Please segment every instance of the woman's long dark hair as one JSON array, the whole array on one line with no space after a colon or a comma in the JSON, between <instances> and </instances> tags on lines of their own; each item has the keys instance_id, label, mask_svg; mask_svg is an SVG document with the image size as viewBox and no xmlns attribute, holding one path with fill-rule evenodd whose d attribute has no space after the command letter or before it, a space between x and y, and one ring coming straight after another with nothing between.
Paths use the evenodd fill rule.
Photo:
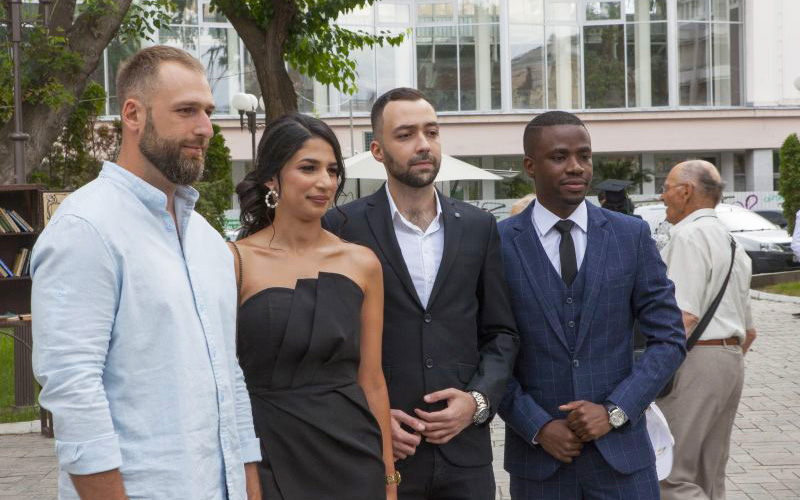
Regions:
<instances>
[{"instance_id":1,"label":"woman's long dark hair","mask_svg":"<svg viewBox=\"0 0 800 500\"><path fill-rule=\"evenodd\" d=\"M239 235L240 239L252 234L270 225L274 221L275 210L266 207L265 198L268 191L264 184L271 178L275 178L280 192L280 171L309 138L318 137L329 143L333 150L338 167L338 183L334 198L334 206L344 187L345 171L339 143L333 131L321 120L302 114L295 113L285 115L268 124L258 146L255 169L247 174L242 182L237 185L236 192L239 198L241 231Z\"/></svg>"}]
</instances>

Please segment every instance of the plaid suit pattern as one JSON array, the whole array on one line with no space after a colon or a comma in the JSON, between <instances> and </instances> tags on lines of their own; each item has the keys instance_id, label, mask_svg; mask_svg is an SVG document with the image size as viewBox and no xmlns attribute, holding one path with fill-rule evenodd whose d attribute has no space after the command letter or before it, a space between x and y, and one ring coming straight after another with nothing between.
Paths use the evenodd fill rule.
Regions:
<instances>
[{"instance_id":1,"label":"plaid suit pattern","mask_svg":"<svg viewBox=\"0 0 800 500\"><path fill-rule=\"evenodd\" d=\"M520 332L521 345L507 393L498 410L506 424L505 469L514 476L540 481L552 476L562 464L538 446L530 444L537 432L551 419L564 417L557 406L576 400L617 404L628 415L630 422L622 428L609 433L592 444L611 468L622 476L652 467L655 458L642 414L685 357L685 339L680 312L674 300L674 289L646 224L639 219L604 210L587 203L589 220L586 252L584 260L586 278L579 328L574 350L571 354L550 293L554 272L531 221L532 205L520 214L500 223L501 250L515 318ZM632 360L633 321L639 319L642 331L648 339L647 351L635 367Z\"/></svg>"}]
</instances>

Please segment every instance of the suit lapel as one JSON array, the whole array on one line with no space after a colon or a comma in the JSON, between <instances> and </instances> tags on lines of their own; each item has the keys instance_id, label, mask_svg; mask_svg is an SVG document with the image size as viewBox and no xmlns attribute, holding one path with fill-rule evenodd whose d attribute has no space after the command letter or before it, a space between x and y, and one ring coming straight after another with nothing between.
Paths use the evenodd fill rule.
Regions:
<instances>
[{"instance_id":1,"label":"suit lapel","mask_svg":"<svg viewBox=\"0 0 800 500\"><path fill-rule=\"evenodd\" d=\"M444 242L442 258L440 264L428 302L428 309L432 306L447 277L447 275L451 268L458 254L460 243L463 223L460 221L461 215L453 206L454 202L437 191L442 211L442 218L444 234Z\"/></svg>"},{"instance_id":2,"label":"suit lapel","mask_svg":"<svg viewBox=\"0 0 800 500\"><path fill-rule=\"evenodd\" d=\"M609 240L609 233L605 226L607 220L600 209L591 204L587 203L588 215L588 223L587 246L584 259L585 275L584 295L580 320L580 324L575 349L577 353L587 334L596 306L599 292L604 273L604 266Z\"/></svg>"},{"instance_id":3,"label":"suit lapel","mask_svg":"<svg viewBox=\"0 0 800 500\"><path fill-rule=\"evenodd\" d=\"M537 233L532 221L533 202L517 218L514 228L516 235L513 240L521 265L525 272L543 313L551 327L566 349L568 344L561 324L555 309L548 299L547 295L540 285L546 278L550 262L541 244Z\"/></svg>"},{"instance_id":4,"label":"suit lapel","mask_svg":"<svg viewBox=\"0 0 800 500\"><path fill-rule=\"evenodd\" d=\"M424 309L412 281L406 265L393 227L388 199L385 185L368 198L367 219L371 230L386 260L392 268L410 295L421 309Z\"/></svg>"}]
</instances>

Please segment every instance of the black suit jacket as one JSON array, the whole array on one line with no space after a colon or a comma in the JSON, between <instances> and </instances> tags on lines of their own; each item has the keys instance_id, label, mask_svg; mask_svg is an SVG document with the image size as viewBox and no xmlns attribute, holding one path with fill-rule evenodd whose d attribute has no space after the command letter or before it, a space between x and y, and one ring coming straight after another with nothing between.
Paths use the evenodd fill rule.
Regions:
<instances>
[{"instance_id":1,"label":"black suit jacket","mask_svg":"<svg viewBox=\"0 0 800 500\"><path fill-rule=\"evenodd\" d=\"M506 380L511 374L519 342L503 273L496 222L492 215L471 205L445 197L437 191L442 209L444 232L444 247L440 267L426 308L420 303L396 238L385 187L375 193L328 212L322 222L325 227L346 240L368 246L379 258L383 266L385 297L383 346L383 365L391 406L415 417L414 408L433 411L445 408L445 403L429 405L422 400L425 394L448 388L477 391L487 396L493 413L504 397ZM459 466L474 466L490 464L492 460L489 427L471 425L439 449L450 462Z\"/></svg>"}]
</instances>

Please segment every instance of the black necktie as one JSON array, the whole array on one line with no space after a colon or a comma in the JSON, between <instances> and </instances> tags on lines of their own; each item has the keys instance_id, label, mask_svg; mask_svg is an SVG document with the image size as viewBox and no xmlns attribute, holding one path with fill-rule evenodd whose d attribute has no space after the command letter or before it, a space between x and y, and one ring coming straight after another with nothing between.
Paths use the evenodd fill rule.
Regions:
<instances>
[{"instance_id":1,"label":"black necktie","mask_svg":"<svg viewBox=\"0 0 800 500\"><path fill-rule=\"evenodd\" d=\"M561 235L561 240L559 245L559 249L561 269L561 274L562 278L567 285L571 284L577 273L577 264L574 243L570 232L575 223L570 220L561 220L554 225L556 229Z\"/></svg>"}]
</instances>

